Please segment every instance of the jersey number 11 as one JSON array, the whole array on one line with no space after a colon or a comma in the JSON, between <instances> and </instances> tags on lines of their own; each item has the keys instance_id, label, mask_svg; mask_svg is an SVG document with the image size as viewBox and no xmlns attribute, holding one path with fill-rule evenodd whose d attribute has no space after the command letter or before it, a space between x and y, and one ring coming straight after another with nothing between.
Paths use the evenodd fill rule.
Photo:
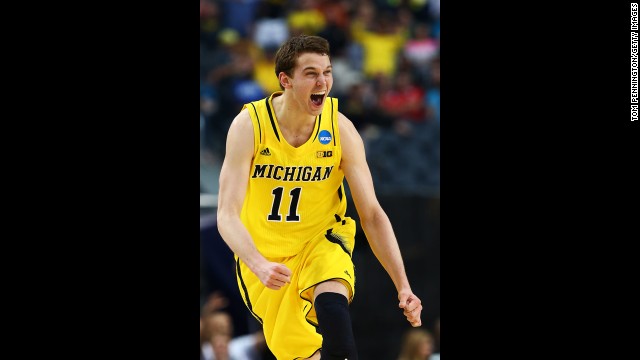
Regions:
<instances>
[{"instance_id":1,"label":"jersey number 11","mask_svg":"<svg viewBox=\"0 0 640 360\"><path fill-rule=\"evenodd\" d=\"M300 221L300 217L297 211L299 201L302 188L296 187L291 190L290 193L291 200L289 209L289 213L286 217L286 221L296 222ZM274 197L271 212L268 216L268 221L281 221L282 217L279 212L284 189L283 187L278 187L273 189L272 193Z\"/></svg>"}]
</instances>

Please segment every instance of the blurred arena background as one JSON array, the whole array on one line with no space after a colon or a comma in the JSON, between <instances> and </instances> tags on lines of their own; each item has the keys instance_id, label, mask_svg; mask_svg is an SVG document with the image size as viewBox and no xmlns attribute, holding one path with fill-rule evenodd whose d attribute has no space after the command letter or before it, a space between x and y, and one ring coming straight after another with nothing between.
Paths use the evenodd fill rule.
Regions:
<instances>
[{"instance_id":1,"label":"blurred arena background","mask_svg":"<svg viewBox=\"0 0 640 360\"><path fill-rule=\"evenodd\" d=\"M413 290L423 301L423 329L434 335L431 352L439 354L440 279L440 0L372 0L362 1L316 0L289 1L285 0L200 0L200 106L201 278L200 303L203 319L216 308L231 315L234 338L259 331L258 324L249 314L241 300L236 284L232 254L218 233L215 220L219 172L224 153L226 133L229 125L244 103L262 98L279 89L273 62L275 51L289 36L301 33L326 37L331 45L334 84L330 96L338 98L340 111L353 121L363 138L379 201L389 216L398 239ZM397 360L402 350L404 336L411 327L397 307L397 294L392 282L371 251L361 228L359 227L353 257L357 273L356 295L351 308L354 331L361 359ZM354 205L350 200L348 215L358 219ZM206 320L201 326L201 341L206 342Z\"/></svg>"}]
</instances>

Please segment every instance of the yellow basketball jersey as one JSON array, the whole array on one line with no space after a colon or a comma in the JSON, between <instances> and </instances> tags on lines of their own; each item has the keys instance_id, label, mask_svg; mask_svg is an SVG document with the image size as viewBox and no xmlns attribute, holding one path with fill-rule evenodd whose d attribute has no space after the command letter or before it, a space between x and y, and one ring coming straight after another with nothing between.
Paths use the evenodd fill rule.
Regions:
<instances>
[{"instance_id":1,"label":"yellow basketball jersey","mask_svg":"<svg viewBox=\"0 0 640 360\"><path fill-rule=\"evenodd\" d=\"M314 129L307 142L296 148L287 143L279 128L272 102L273 95L264 99L245 104L243 108L247 108L252 119L254 132L254 157L251 164L249 183L241 215L241 219L251 234L257 248L263 256L272 258L293 256L301 252L307 242L339 219L344 217L346 209L346 200L343 187L344 173L340 167L341 157L341 147L338 126L338 100L327 96L321 115L317 117Z\"/></svg>"}]
</instances>

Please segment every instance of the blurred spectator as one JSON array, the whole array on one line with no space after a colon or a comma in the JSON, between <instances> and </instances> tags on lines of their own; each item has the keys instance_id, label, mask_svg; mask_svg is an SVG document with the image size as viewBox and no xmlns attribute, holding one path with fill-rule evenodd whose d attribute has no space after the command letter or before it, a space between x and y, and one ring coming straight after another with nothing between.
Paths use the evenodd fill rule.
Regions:
<instances>
[{"instance_id":1,"label":"blurred spectator","mask_svg":"<svg viewBox=\"0 0 640 360\"><path fill-rule=\"evenodd\" d=\"M257 12L260 5L261 0L221 0L224 12L224 27L233 29L238 32L241 37L246 37L250 35L251 30Z\"/></svg>"},{"instance_id":2,"label":"blurred spectator","mask_svg":"<svg viewBox=\"0 0 640 360\"><path fill-rule=\"evenodd\" d=\"M255 333L237 337L233 337L233 328L230 315L224 312L217 311L204 316L202 335L207 340L203 341L201 353L205 360L262 360L262 354L266 348L266 343L261 330Z\"/></svg>"},{"instance_id":3,"label":"blurred spectator","mask_svg":"<svg viewBox=\"0 0 640 360\"><path fill-rule=\"evenodd\" d=\"M413 28L415 22L414 15L407 7L403 5L403 6L399 7L396 12L397 22L398 27L406 29L408 31Z\"/></svg>"},{"instance_id":4,"label":"blurred spectator","mask_svg":"<svg viewBox=\"0 0 640 360\"><path fill-rule=\"evenodd\" d=\"M363 77L361 73L352 67L347 58L335 56L333 57L331 62L333 75L334 79L339 79L334 82L332 89L332 96L338 98L346 96L349 90L353 85L363 83Z\"/></svg>"},{"instance_id":5,"label":"blurred spectator","mask_svg":"<svg viewBox=\"0 0 640 360\"><path fill-rule=\"evenodd\" d=\"M217 38L216 40L217 32L221 26L219 19L219 8L217 3L212 0L200 0L200 37L201 45L205 46L209 49L214 49L217 45Z\"/></svg>"},{"instance_id":6,"label":"blurred spectator","mask_svg":"<svg viewBox=\"0 0 640 360\"><path fill-rule=\"evenodd\" d=\"M371 115L374 115L369 120L370 123L381 127L390 128L396 120L392 114L393 110L387 108L381 100L385 95L392 91L394 85L392 76L387 76L380 74L375 77L372 81L373 100L374 98L375 102L369 104L369 106L373 107Z\"/></svg>"},{"instance_id":7,"label":"blurred spectator","mask_svg":"<svg viewBox=\"0 0 640 360\"><path fill-rule=\"evenodd\" d=\"M361 18L352 23L351 32L354 40L362 46L363 52L363 70L365 75L372 77L379 75L392 76L396 70L397 62L397 58L402 48L407 37L407 30L398 25L397 19L393 13L387 12L378 15L370 13L371 10L366 10L360 14ZM372 21L371 16L375 16L375 21ZM363 9L367 9L366 5Z\"/></svg>"},{"instance_id":8,"label":"blurred spectator","mask_svg":"<svg viewBox=\"0 0 640 360\"><path fill-rule=\"evenodd\" d=\"M322 12L317 7L317 0L302 0L300 1L292 2L293 9L288 16L288 22L292 36L303 34L310 35L316 35L323 30L326 24L326 20Z\"/></svg>"},{"instance_id":9,"label":"blurred spectator","mask_svg":"<svg viewBox=\"0 0 640 360\"><path fill-rule=\"evenodd\" d=\"M342 111L352 122L361 135L366 146L372 140L378 139L382 130L391 128L394 119L386 114L380 106L376 92L376 88L372 82L364 81L360 83L354 83L351 87L341 103ZM370 153L375 154L372 150Z\"/></svg>"},{"instance_id":10,"label":"blurred spectator","mask_svg":"<svg viewBox=\"0 0 640 360\"><path fill-rule=\"evenodd\" d=\"M223 308L226 307L228 302L226 298L222 296L218 291L210 296L205 303L201 310L200 319L200 346L201 360L205 360L205 355L203 351L205 344L209 343L211 335L209 328L210 328L207 323L209 316Z\"/></svg>"},{"instance_id":11,"label":"blurred spectator","mask_svg":"<svg viewBox=\"0 0 640 360\"><path fill-rule=\"evenodd\" d=\"M208 74L208 80L218 86L226 80L235 77L242 77L252 72L253 66L253 57L257 51L254 44L241 37L235 30L227 28L222 30L219 34L219 41L223 46L215 55L216 59L211 70Z\"/></svg>"},{"instance_id":12,"label":"blurred spectator","mask_svg":"<svg viewBox=\"0 0 640 360\"><path fill-rule=\"evenodd\" d=\"M364 50L362 45L354 39L354 29L364 29L370 27L373 22L373 20L375 13L375 9L369 0L365 0L364 2L359 2L353 11L353 15L348 29L349 39L350 40L346 47L346 55L352 67L356 70L361 72L363 68L364 56Z\"/></svg>"},{"instance_id":13,"label":"blurred spectator","mask_svg":"<svg viewBox=\"0 0 640 360\"><path fill-rule=\"evenodd\" d=\"M343 57L347 46L350 40L349 28L348 26L349 20L348 13L350 8L350 4L348 1L338 0L325 0L320 2L319 9L324 14L327 23L324 29L317 34L326 39L330 44L332 58L337 57Z\"/></svg>"},{"instance_id":14,"label":"blurred spectator","mask_svg":"<svg viewBox=\"0 0 640 360\"><path fill-rule=\"evenodd\" d=\"M412 328L405 332L401 346L400 354L397 360L433 360L432 356L434 349L434 336L428 331L421 328Z\"/></svg>"},{"instance_id":15,"label":"blurred spectator","mask_svg":"<svg viewBox=\"0 0 640 360\"><path fill-rule=\"evenodd\" d=\"M270 94L276 91L280 91L280 83L274 72L275 64L275 55L278 48L266 47L255 63L254 72L254 78L265 94Z\"/></svg>"},{"instance_id":16,"label":"blurred spectator","mask_svg":"<svg viewBox=\"0 0 640 360\"><path fill-rule=\"evenodd\" d=\"M223 310L231 315L234 322L233 327L236 335L244 335L256 329L250 326L258 324L248 312L237 287L237 281L235 273L235 262L231 251L221 238L214 223L201 229L201 242L200 246L202 257L202 270L205 283L201 290L204 301L202 305L202 314L209 314L215 311Z\"/></svg>"},{"instance_id":17,"label":"blurred spectator","mask_svg":"<svg viewBox=\"0 0 640 360\"><path fill-rule=\"evenodd\" d=\"M260 16L255 22L253 30L253 41L262 49L277 48L289 38L289 30L287 21L284 15L284 9L280 6L269 1L263 2L259 12Z\"/></svg>"},{"instance_id":18,"label":"blurred spectator","mask_svg":"<svg viewBox=\"0 0 640 360\"><path fill-rule=\"evenodd\" d=\"M223 153L225 148L227 130L231 122L243 104L248 99L254 100L263 96L263 91L259 84L253 80L254 60L260 51L253 42L241 37L234 29L223 29L218 35L221 46L216 50L211 63L211 67L206 76L206 81L217 89L218 102L225 106L219 106L215 115L210 123L213 135L214 148L217 153Z\"/></svg>"},{"instance_id":19,"label":"blurred spectator","mask_svg":"<svg viewBox=\"0 0 640 360\"><path fill-rule=\"evenodd\" d=\"M391 79L388 77L380 77L379 102L380 111L390 119L395 133L405 137L410 135L412 131L412 123L422 123L425 119L424 91L421 87L414 85L410 72L403 71L399 73L395 79Z\"/></svg>"},{"instance_id":20,"label":"blurred spectator","mask_svg":"<svg viewBox=\"0 0 640 360\"><path fill-rule=\"evenodd\" d=\"M201 312L203 317L207 317L207 316L224 309L228 306L229 302L228 298L227 298L219 291L214 291L207 299L205 303L202 308Z\"/></svg>"},{"instance_id":21,"label":"blurred spectator","mask_svg":"<svg viewBox=\"0 0 640 360\"><path fill-rule=\"evenodd\" d=\"M416 69L426 69L428 66L430 61L437 55L439 48L437 40L431 36L431 25L424 23L417 23L414 28L414 33L412 38L408 39L403 49L404 55Z\"/></svg>"},{"instance_id":22,"label":"blurred spectator","mask_svg":"<svg viewBox=\"0 0 640 360\"><path fill-rule=\"evenodd\" d=\"M271 47L274 48L278 48L289 36L289 30L285 18L266 18L257 21L254 31L254 40L259 47L263 49Z\"/></svg>"},{"instance_id":23,"label":"blurred spectator","mask_svg":"<svg viewBox=\"0 0 640 360\"><path fill-rule=\"evenodd\" d=\"M434 353L431 357L430 360L440 360L440 318L438 317L435 323L434 328L434 336L435 340Z\"/></svg>"},{"instance_id":24,"label":"blurred spectator","mask_svg":"<svg viewBox=\"0 0 640 360\"><path fill-rule=\"evenodd\" d=\"M347 0L320 0L318 6L319 11L323 14L326 19L328 23L335 25L336 27L345 31L347 30L349 22L349 14L352 9L352 2ZM333 43L330 42L333 48Z\"/></svg>"},{"instance_id":25,"label":"blurred spectator","mask_svg":"<svg viewBox=\"0 0 640 360\"><path fill-rule=\"evenodd\" d=\"M371 105L367 103L367 99L374 98L375 94L373 92L372 87L364 83L354 83L349 88L340 105L343 113L351 120L358 131L362 132L369 124L373 123L372 119L369 117L370 113Z\"/></svg>"},{"instance_id":26,"label":"blurred spectator","mask_svg":"<svg viewBox=\"0 0 640 360\"><path fill-rule=\"evenodd\" d=\"M386 113L399 120L407 120L418 123L425 121L425 114L423 98L425 93L423 88L414 84L411 74L405 71L401 71L392 81L394 85L382 92L379 100L381 105Z\"/></svg>"},{"instance_id":27,"label":"blurred spectator","mask_svg":"<svg viewBox=\"0 0 640 360\"><path fill-rule=\"evenodd\" d=\"M251 77L246 76L237 79L232 85L232 89L234 97L233 107L237 109L242 107L243 104L251 102L257 100L266 96L266 94L263 90L260 84Z\"/></svg>"}]
</instances>

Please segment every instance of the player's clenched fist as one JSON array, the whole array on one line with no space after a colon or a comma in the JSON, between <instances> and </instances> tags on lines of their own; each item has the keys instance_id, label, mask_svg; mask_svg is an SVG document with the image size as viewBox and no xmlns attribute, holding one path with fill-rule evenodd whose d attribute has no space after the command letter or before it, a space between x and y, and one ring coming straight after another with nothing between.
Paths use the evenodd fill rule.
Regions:
<instances>
[{"instance_id":1,"label":"player's clenched fist","mask_svg":"<svg viewBox=\"0 0 640 360\"><path fill-rule=\"evenodd\" d=\"M421 326L421 312L423 308L421 304L421 300L417 296L410 292L401 292L398 296L400 302L399 307L404 310L403 313L406 317L410 324L414 327Z\"/></svg>"},{"instance_id":2,"label":"player's clenched fist","mask_svg":"<svg viewBox=\"0 0 640 360\"><path fill-rule=\"evenodd\" d=\"M291 270L284 265L279 263L272 262L268 262L258 270L256 274L259 278L262 283L269 289L278 290L283 287L286 283L290 283L291 279Z\"/></svg>"}]
</instances>

